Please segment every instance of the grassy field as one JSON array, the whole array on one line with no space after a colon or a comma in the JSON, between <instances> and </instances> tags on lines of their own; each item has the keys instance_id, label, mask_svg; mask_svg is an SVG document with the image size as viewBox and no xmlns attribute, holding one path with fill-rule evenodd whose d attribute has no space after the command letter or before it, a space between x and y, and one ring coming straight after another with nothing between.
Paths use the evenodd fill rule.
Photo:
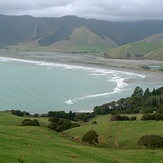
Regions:
<instances>
[{"instance_id":1,"label":"grassy field","mask_svg":"<svg viewBox=\"0 0 163 163\"><path fill-rule=\"evenodd\" d=\"M0 112L0 162L5 163L15 163L19 162L30 163L43 163L66 162L80 162L88 163L90 162L94 163L95 162L118 163L162 163L163 150L150 150L126 149L120 148L116 149L104 148L82 145L81 143L76 143L68 139L64 136L46 128L48 123L47 118L39 118L40 123L41 127L27 127L20 126L21 122L24 118L18 117L4 112ZM134 136L134 124L140 127L138 135L140 134L148 133L150 130L154 132L162 133L160 126L162 122L148 124L138 122L138 124L131 122L131 124L116 122L112 125L112 129L111 131L105 126L112 123L108 121L108 116L102 116L95 119L98 123L96 127L92 127L92 123L85 124L80 128L72 129L66 131L67 135L69 133L73 134L79 132L80 135L82 135L88 130L92 128L98 130L100 136L100 131L101 133L100 140L108 140L111 138L106 138L107 132L109 136L113 132L114 132L113 136L118 134L120 132L119 136L117 140L121 147L122 145L121 143L125 141L125 137L131 137L131 139L135 139ZM103 136L104 138L102 139L102 131L106 131ZM119 126L120 124L122 128L120 131ZM152 129L146 129L152 126ZM141 129L145 129L142 133ZM124 131L129 132L127 133L123 133ZM158 128L154 129L156 126L156 124ZM125 130L126 127L129 130ZM123 136L124 138L119 138ZM100 123L102 127L100 127ZM127 144L128 142L124 143ZM128 143L132 144L131 142Z\"/></svg>"},{"instance_id":2,"label":"grassy field","mask_svg":"<svg viewBox=\"0 0 163 163\"><path fill-rule=\"evenodd\" d=\"M75 128L65 131L65 134L81 138L86 132L90 130L94 130L98 133L99 137L99 141L101 145L101 146L105 146L110 148L131 149L137 149L137 140L142 136L148 134L154 134L163 135L163 122L157 121L140 121L140 119L141 115L136 115L138 120L134 121L110 121L110 115L105 115L107 116L99 116L94 119L97 123L96 125L92 124L92 121L88 122L88 123L83 125L79 128Z\"/></svg>"}]
</instances>

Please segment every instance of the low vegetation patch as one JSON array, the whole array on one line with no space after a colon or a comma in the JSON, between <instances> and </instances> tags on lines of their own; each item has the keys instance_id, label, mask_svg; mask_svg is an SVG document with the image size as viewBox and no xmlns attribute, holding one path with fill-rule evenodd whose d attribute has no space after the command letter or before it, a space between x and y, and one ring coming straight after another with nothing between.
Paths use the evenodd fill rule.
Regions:
<instances>
[{"instance_id":1,"label":"low vegetation patch","mask_svg":"<svg viewBox=\"0 0 163 163\"><path fill-rule=\"evenodd\" d=\"M90 144L94 144L99 142L98 139L98 135L96 131L92 130L88 131L82 138L82 142L85 142Z\"/></svg>"},{"instance_id":2,"label":"low vegetation patch","mask_svg":"<svg viewBox=\"0 0 163 163\"><path fill-rule=\"evenodd\" d=\"M17 110L12 110L10 111L13 115L20 116L29 116L31 114L29 112Z\"/></svg>"},{"instance_id":3,"label":"low vegetation patch","mask_svg":"<svg viewBox=\"0 0 163 163\"><path fill-rule=\"evenodd\" d=\"M28 119L24 119L22 122L22 126L40 126L39 121L36 119L32 120Z\"/></svg>"},{"instance_id":4,"label":"low vegetation patch","mask_svg":"<svg viewBox=\"0 0 163 163\"><path fill-rule=\"evenodd\" d=\"M76 123L72 123L71 121L67 119L64 119L51 117L48 119L50 123L48 126L48 128L54 130L58 132L61 132L68 129L76 127L79 127L80 125Z\"/></svg>"},{"instance_id":5,"label":"low vegetation patch","mask_svg":"<svg viewBox=\"0 0 163 163\"><path fill-rule=\"evenodd\" d=\"M118 114L116 114L111 117L111 121L124 121L129 120L133 121L137 119L136 116L132 116L130 119L128 116L122 116Z\"/></svg>"},{"instance_id":6,"label":"low vegetation patch","mask_svg":"<svg viewBox=\"0 0 163 163\"><path fill-rule=\"evenodd\" d=\"M142 120L144 121L149 120L154 120L158 121L161 120L162 122L163 118L163 114L159 113L155 113L153 114L144 114L141 119Z\"/></svg>"},{"instance_id":7,"label":"low vegetation patch","mask_svg":"<svg viewBox=\"0 0 163 163\"><path fill-rule=\"evenodd\" d=\"M137 141L138 145L138 146L143 147L145 147L149 149L157 149L158 148L163 149L163 137L160 137L162 136L151 134L153 135L145 135L139 138L138 143Z\"/></svg>"}]
</instances>

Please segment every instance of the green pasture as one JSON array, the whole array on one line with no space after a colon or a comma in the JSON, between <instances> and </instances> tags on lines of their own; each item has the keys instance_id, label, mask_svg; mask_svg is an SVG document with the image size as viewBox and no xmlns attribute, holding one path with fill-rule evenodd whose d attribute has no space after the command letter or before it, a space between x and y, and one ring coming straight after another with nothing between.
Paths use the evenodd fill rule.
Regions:
<instances>
[{"instance_id":1,"label":"green pasture","mask_svg":"<svg viewBox=\"0 0 163 163\"><path fill-rule=\"evenodd\" d=\"M146 162L151 163L161 163L162 159L163 151L161 150L149 150L127 149L123 149L119 148L115 149L106 148L90 146L81 144L68 139L64 134L60 133L50 130L46 127L48 123L47 118L38 118L39 122L40 120L41 127L34 127L21 126L21 121L25 118L15 116L10 114L11 113L0 112L0 162L5 163L16 163L20 162L27 163L52 163L57 162L76 163L94 163L98 162L115 163L142 163ZM104 121L107 120L106 124L107 123L112 123L108 121L109 116L103 116L95 118L98 122L96 129L98 133L104 131L106 126ZM76 128L76 132L79 132L81 135L91 128L91 122L84 124L81 128ZM121 124L124 131L125 124L116 123L112 126L116 125L112 129L115 133L116 136L116 127ZM73 129L66 131L67 134L70 133L73 135ZM103 122L104 127L100 127L100 123ZM105 138L108 130L107 128L104 134ZM130 131L129 133L123 134L124 135L130 135L131 133ZM142 124L143 128L145 128L145 124ZM163 131L157 131L161 134ZM155 126L154 124L149 126ZM135 121L131 123L136 123ZM80 130L83 129L83 132ZM141 123L137 122L141 125ZM157 129L160 130L160 128Z\"/></svg>"},{"instance_id":2,"label":"green pasture","mask_svg":"<svg viewBox=\"0 0 163 163\"><path fill-rule=\"evenodd\" d=\"M89 122L82 125L81 127L75 128L70 129L64 132L66 135L73 136L78 138L82 138L82 137L86 132L90 130L94 130L98 133L99 137L99 142L100 142L99 146L108 147L106 148L123 149L137 149L137 140L142 136L148 134L157 134L163 136L163 122L161 121L141 121L140 119L142 115L138 114L139 115L128 115L129 117L132 116L136 116L138 120L134 121L110 121L110 115L100 116L97 117L92 120ZM98 123L96 124L92 124L92 121L96 121Z\"/></svg>"}]
</instances>

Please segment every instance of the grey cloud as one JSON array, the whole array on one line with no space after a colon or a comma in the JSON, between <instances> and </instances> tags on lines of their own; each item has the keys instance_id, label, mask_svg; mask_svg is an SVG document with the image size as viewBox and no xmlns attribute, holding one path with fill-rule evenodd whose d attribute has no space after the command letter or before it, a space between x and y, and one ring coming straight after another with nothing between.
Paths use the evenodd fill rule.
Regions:
<instances>
[{"instance_id":1,"label":"grey cloud","mask_svg":"<svg viewBox=\"0 0 163 163\"><path fill-rule=\"evenodd\" d=\"M91 1L85 0L30 0L26 1L20 0L7 0L3 1L0 1L0 12L1 14L24 15L30 15L40 17L44 16L45 17L60 17L66 15L75 15L80 17L89 18L101 19L115 21L135 20L152 19L163 19L163 14L162 10L163 2L162 0L105 0L101 1L97 0L89 0Z\"/></svg>"}]
</instances>

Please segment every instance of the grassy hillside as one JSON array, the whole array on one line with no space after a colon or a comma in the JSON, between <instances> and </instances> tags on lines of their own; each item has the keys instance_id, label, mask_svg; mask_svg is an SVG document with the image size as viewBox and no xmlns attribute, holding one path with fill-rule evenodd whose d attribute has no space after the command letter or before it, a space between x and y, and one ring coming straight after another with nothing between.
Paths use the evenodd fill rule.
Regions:
<instances>
[{"instance_id":1,"label":"grassy hillside","mask_svg":"<svg viewBox=\"0 0 163 163\"><path fill-rule=\"evenodd\" d=\"M103 39L99 36L92 32L88 29L85 27L81 27L79 28L75 28L73 32L68 39L60 41L58 41L48 46L41 46L38 41L32 41L18 44L18 45L8 47L8 48L13 50L32 51L39 51L37 50L46 51L58 51L67 52L86 53L101 53L110 49L117 46L117 44L113 41L108 38Z\"/></svg>"},{"instance_id":2,"label":"grassy hillside","mask_svg":"<svg viewBox=\"0 0 163 163\"><path fill-rule=\"evenodd\" d=\"M137 147L137 140L142 136L148 134L154 134L163 135L162 124L162 122L154 121L140 121L140 119L141 115L136 115L138 120L136 121L110 121L110 115L107 115L103 116L99 116L86 124L85 124L79 128L75 128L65 131L66 134L73 136L79 137L81 138L87 131L91 130L95 130L99 135L99 141L101 145L102 146L106 146L110 148L115 148L132 149L136 149ZM96 125L92 124L93 123L91 122L95 120L97 123ZM128 116L132 116L134 115L130 115Z\"/></svg>"},{"instance_id":3,"label":"grassy hillside","mask_svg":"<svg viewBox=\"0 0 163 163\"><path fill-rule=\"evenodd\" d=\"M57 42L49 46L49 48L57 51L61 51L78 52L83 52L96 53L106 51L111 48L115 47L118 45L113 41L108 38L104 39L103 39L94 33L90 31L90 30L83 26L84 27L76 28L75 28L72 34L69 38L69 39L59 42Z\"/></svg>"},{"instance_id":4,"label":"grassy hillside","mask_svg":"<svg viewBox=\"0 0 163 163\"><path fill-rule=\"evenodd\" d=\"M140 150L118 149L118 150L106 148L100 148L87 146L71 141L57 133L53 131L46 128L47 123L48 123L46 118L39 118L40 123L41 127L27 127L19 126L23 118L12 115L8 113L0 112L0 146L1 144L0 153L0 162L7 163L12 163L21 162L32 163L36 162L41 163L66 162L88 162L92 163L96 162L117 163L138 163L136 162L142 163L146 162L153 163L161 163L163 151L161 150ZM121 125L122 129L118 129L119 137L123 135L129 136L133 138L134 133L132 133L134 128L129 126L134 126L133 124L122 124L114 123L111 131L107 127L108 119L109 117L105 116L103 117L99 117L95 120L99 121L97 125L102 125L103 127L97 126L98 132L106 131L104 135L107 133L114 135L117 135L117 126ZM138 131L142 133L142 129L146 131L143 131L146 133L150 130L146 130L150 127L155 127L156 124L159 127L156 129L152 128L153 131L162 132L159 128L161 122L157 122L157 124L154 123L146 126L140 123L135 126L141 127ZM82 127L82 132L79 128L75 131L82 135L86 130L91 128L91 124L87 124ZM121 138L117 138L117 142L121 145L120 139ZM73 134L73 129L66 132ZM124 131L128 131L129 134L123 134ZM101 136L100 140L103 140Z\"/></svg>"},{"instance_id":5,"label":"grassy hillside","mask_svg":"<svg viewBox=\"0 0 163 163\"><path fill-rule=\"evenodd\" d=\"M162 56L163 46L163 35L161 32L160 34L154 35L147 38L141 41L136 42L127 44L113 49L108 52L109 56L113 58L126 58L128 59L135 58L139 59L140 58L148 59L163 60L163 54Z\"/></svg>"}]
</instances>

